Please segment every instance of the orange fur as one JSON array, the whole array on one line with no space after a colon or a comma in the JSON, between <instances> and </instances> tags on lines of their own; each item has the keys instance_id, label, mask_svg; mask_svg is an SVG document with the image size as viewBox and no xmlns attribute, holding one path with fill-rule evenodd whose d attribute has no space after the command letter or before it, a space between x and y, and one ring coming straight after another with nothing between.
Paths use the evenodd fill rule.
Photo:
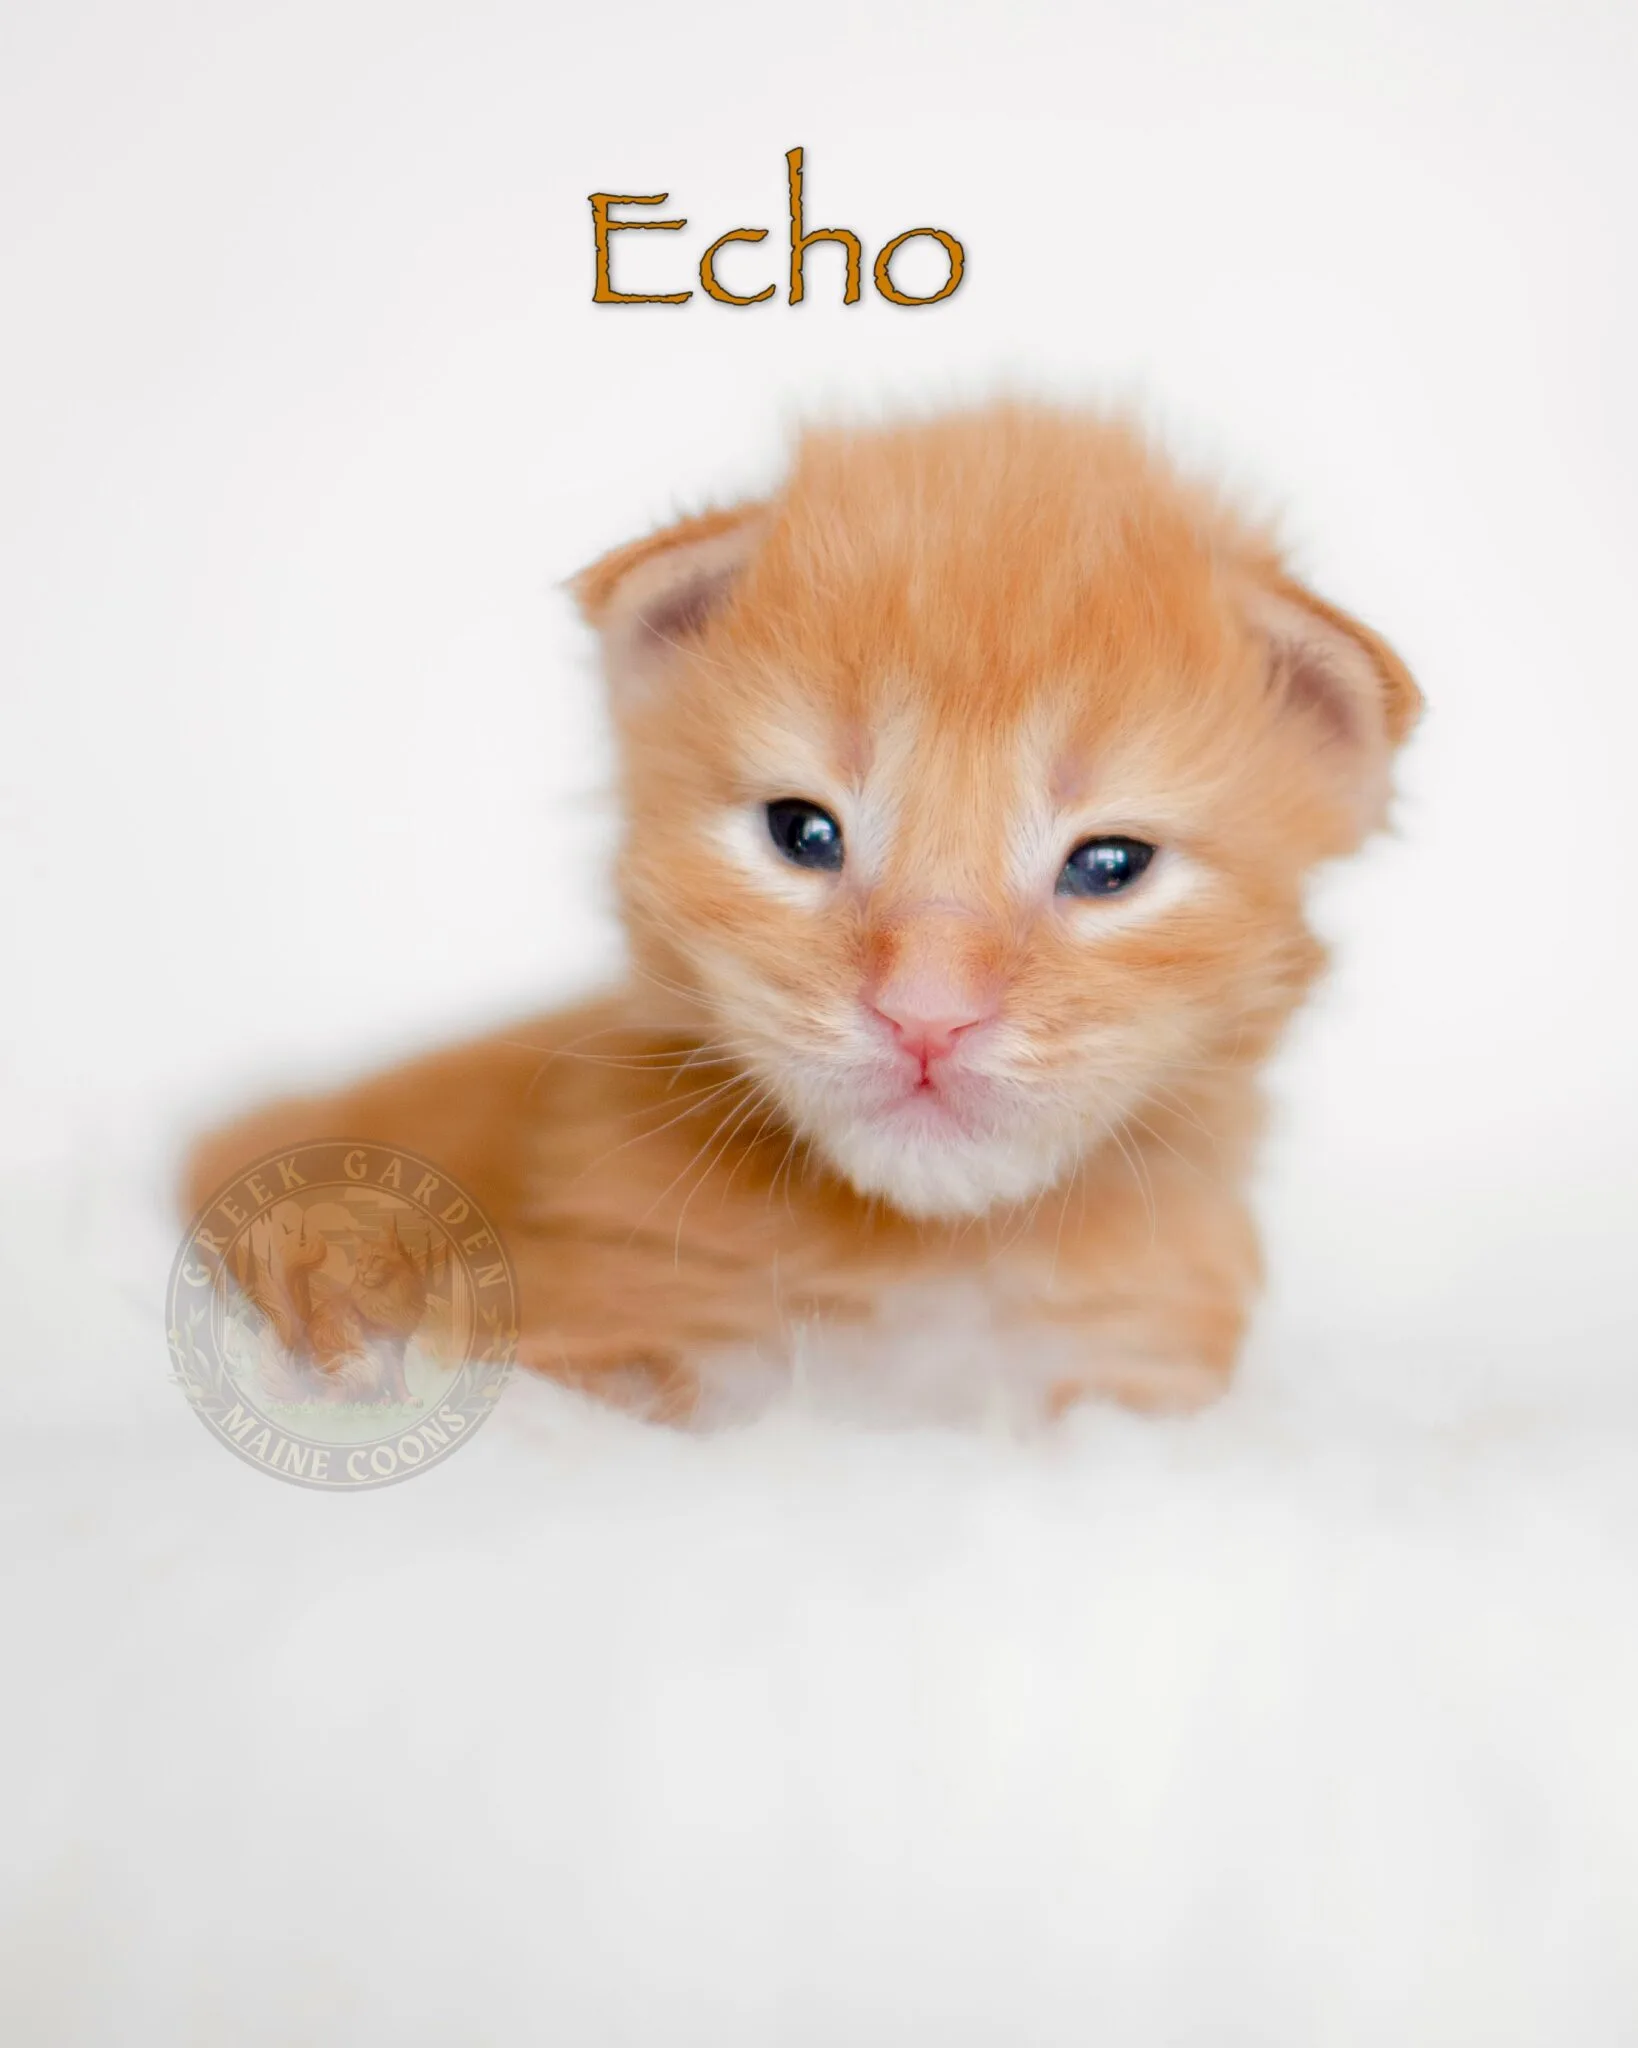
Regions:
<instances>
[{"instance_id":1,"label":"orange fur","mask_svg":"<svg viewBox=\"0 0 1638 2048\"><path fill-rule=\"evenodd\" d=\"M887 1297L910 1282L977 1282L996 1320L1059 1360L1042 1385L1049 1406L1092 1393L1151 1408L1198 1404L1227 1381L1259 1274L1243 1189L1259 1124L1257 1072L1323 961L1302 914L1303 878L1381 823L1391 760L1421 702L1407 671L1381 640L1296 584L1267 537L1176 476L1129 430L1074 413L1004 407L885 431L811 434L773 500L687 522L609 555L578 579L581 605L602 636L621 753L626 835L619 876L634 970L624 992L388 1074L341 1096L266 1111L203 1145L188 1175L196 1202L271 1146L331 1134L394 1142L441 1162L504 1228L523 1289L523 1357L543 1371L681 1416L693 1406L700 1360L723 1348L784 1360L794 1331L836 1323L867 1329ZM892 996L978 1019L943 1066L944 1089L910 1098L875 1004ZM1130 897L1070 902L1052 884L1074 844L1106 832L1140 837L1161 851ZM784 866L758 822L770 800L820 802L843 823L847 864L823 877Z\"/></svg>"}]
</instances>

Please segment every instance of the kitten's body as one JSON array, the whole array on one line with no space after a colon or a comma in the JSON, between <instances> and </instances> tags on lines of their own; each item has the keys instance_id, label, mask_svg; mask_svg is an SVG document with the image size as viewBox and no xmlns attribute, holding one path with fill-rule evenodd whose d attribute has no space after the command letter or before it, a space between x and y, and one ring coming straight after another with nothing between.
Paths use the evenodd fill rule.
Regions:
<instances>
[{"instance_id":1,"label":"kitten's body","mask_svg":"<svg viewBox=\"0 0 1638 2048\"><path fill-rule=\"evenodd\" d=\"M1382 643L1290 582L1266 540L1173 479L1127 434L1076 417L1006 410L889 433L813 440L779 499L677 527L598 563L578 588L604 642L623 754L628 835L621 880L635 969L627 992L412 1065L339 1097L271 1110L203 1147L189 1181L200 1202L250 1159L303 1137L356 1136L414 1149L468 1187L504 1232L522 1286L522 1358L546 1372L680 1416L694 1409L702 1362L726 1351L781 1365L816 1326L865 1331L909 1291L979 1293L996 1328L1021 1334L1049 1406L1088 1392L1148 1407L1198 1404L1230 1374L1259 1270L1243 1193L1259 1119L1257 1070L1322 958L1302 919L1302 880L1315 861L1349 850L1381 817L1389 757L1417 709L1414 684ZM1113 833L1160 849L1129 897L1072 902L1054 880L1075 843ZM797 795L825 806L846 845L833 874L793 868L768 840L766 805Z\"/></svg>"},{"instance_id":2,"label":"kitten's body","mask_svg":"<svg viewBox=\"0 0 1638 2048\"><path fill-rule=\"evenodd\" d=\"M339 1136L402 1146L441 1164L501 1228L521 1291L521 1361L555 1376L676 1417L695 1407L700 1364L719 1353L758 1354L777 1372L803 1337L832 1324L862 1334L909 1289L977 1280L995 1330L1044 1337L1039 1391L1053 1404L1080 1393L1104 1393L1136 1405L1193 1405L1213 1393L1231 1369L1258 1272L1255 1242L1237 1190L1256 1115L1248 1077L1232 1070L1159 1107L1041 1199L967 1220L911 1220L855 1193L759 1106L752 1086L684 1041L642 1026L642 1003L619 997L534 1019L487 1040L436 1054L333 1097L281 1104L217 1136L194 1157L190 1188L201 1203L246 1163L300 1139Z\"/></svg>"}]
</instances>

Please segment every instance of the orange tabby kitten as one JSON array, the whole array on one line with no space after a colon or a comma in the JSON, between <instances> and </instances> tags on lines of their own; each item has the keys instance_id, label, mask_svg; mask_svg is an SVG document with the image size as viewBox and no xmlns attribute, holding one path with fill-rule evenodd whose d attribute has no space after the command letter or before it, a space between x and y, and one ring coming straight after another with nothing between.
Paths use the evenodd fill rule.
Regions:
<instances>
[{"instance_id":1,"label":"orange tabby kitten","mask_svg":"<svg viewBox=\"0 0 1638 2048\"><path fill-rule=\"evenodd\" d=\"M1412 677L1382 640L1293 581L1267 537L1174 474L1129 430L1073 413L1008 406L885 431L812 433L776 497L684 521L601 559L574 586L601 644L620 742L626 832L619 874L633 973L619 994L423 1060L331 1098L281 1105L210 1140L192 1162L189 1191L201 1202L251 1158L306 1137L351 1136L408 1146L464 1182L505 1230L524 1299L521 1356L540 1370L675 1417L696 1409L702 1363L727 1350L778 1363L815 1330L868 1331L911 1300L952 1303L1002 1334L1050 1407L1087 1394L1152 1408L1194 1406L1221 1390L1234 1363L1260 1267L1243 1191L1259 1121L1258 1071L1323 960L1303 917L1303 881L1315 863L1351 851L1384 817L1391 759L1421 705Z\"/></svg>"}]
</instances>

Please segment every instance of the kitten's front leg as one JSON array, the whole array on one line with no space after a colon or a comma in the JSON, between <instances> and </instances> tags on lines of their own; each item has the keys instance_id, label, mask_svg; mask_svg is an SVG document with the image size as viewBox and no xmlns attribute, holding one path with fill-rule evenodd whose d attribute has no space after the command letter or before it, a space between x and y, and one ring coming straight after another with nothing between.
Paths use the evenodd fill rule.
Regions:
<instances>
[{"instance_id":1,"label":"kitten's front leg","mask_svg":"<svg viewBox=\"0 0 1638 2048\"><path fill-rule=\"evenodd\" d=\"M1216 1367L1194 1360L1110 1354L1054 1381L1047 1392L1047 1410L1055 1421L1085 1402L1106 1401L1145 1414L1187 1414L1210 1406L1227 1391L1233 1366Z\"/></svg>"},{"instance_id":2,"label":"kitten's front leg","mask_svg":"<svg viewBox=\"0 0 1638 2048\"><path fill-rule=\"evenodd\" d=\"M481 1210L510 1258L518 1299L517 1359L521 1364L656 1419L679 1423L694 1415L699 1392L696 1359L722 1349L749 1351L778 1338L786 1320L835 1305L836 1219L808 1213L791 1143L763 1114L754 1086L703 1057L699 1048L632 1027L620 998L608 998L414 1060L331 1095L275 1103L204 1139L187 1162L184 1194L191 1211L205 1210L234 1179L276 1150L334 1137L406 1149L431 1166Z\"/></svg>"},{"instance_id":3,"label":"kitten's front leg","mask_svg":"<svg viewBox=\"0 0 1638 2048\"><path fill-rule=\"evenodd\" d=\"M1039 1327L1074 1338L1075 1361L1048 1383L1047 1406L1055 1417L1084 1401L1106 1400L1143 1413L1193 1412L1221 1398L1232 1379L1262 1269L1255 1232L1240 1193L1185 1160L1180 1167L1156 1169L1145 1181L1140 1198L1118 1181L1098 1181L1070 1195L1074 1222L1038 1250L1050 1253L1050 1265L1030 1315Z\"/></svg>"}]
</instances>

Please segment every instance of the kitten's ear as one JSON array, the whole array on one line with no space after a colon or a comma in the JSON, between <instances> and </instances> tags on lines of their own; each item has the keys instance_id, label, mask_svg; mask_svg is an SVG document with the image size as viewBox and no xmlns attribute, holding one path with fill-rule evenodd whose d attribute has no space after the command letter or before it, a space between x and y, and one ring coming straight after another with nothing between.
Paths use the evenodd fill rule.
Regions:
<instances>
[{"instance_id":1,"label":"kitten's ear","mask_svg":"<svg viewBox=\"0 0 1638 2048\"><path fill-rule=\"evenodd\" d=\"M1305 724L1319 759L1335 777L1362 833L1380 823L1388 796L1392 756L1412 731L1423 706L1422 694L1402 660L1382 637L1275 568L1261 568L1250 588L1246 608L1252 624L1267 642L1270 685L1288 716Z\"/></svg>"},{"instance_id":2,"label":"kitten's ear","mask_svg":"<svg viewBox=\"0 0 1638 2048\"><path fill-rule=\"evenodd\" d=\"M697 515L609 553L572 578L569 586L584 617L601 635L611 683L616 687L656 674L677 649L687 644L729 600L736 579L763 536L768 509L758 502Z\"/></svg>"}]
</instances>

